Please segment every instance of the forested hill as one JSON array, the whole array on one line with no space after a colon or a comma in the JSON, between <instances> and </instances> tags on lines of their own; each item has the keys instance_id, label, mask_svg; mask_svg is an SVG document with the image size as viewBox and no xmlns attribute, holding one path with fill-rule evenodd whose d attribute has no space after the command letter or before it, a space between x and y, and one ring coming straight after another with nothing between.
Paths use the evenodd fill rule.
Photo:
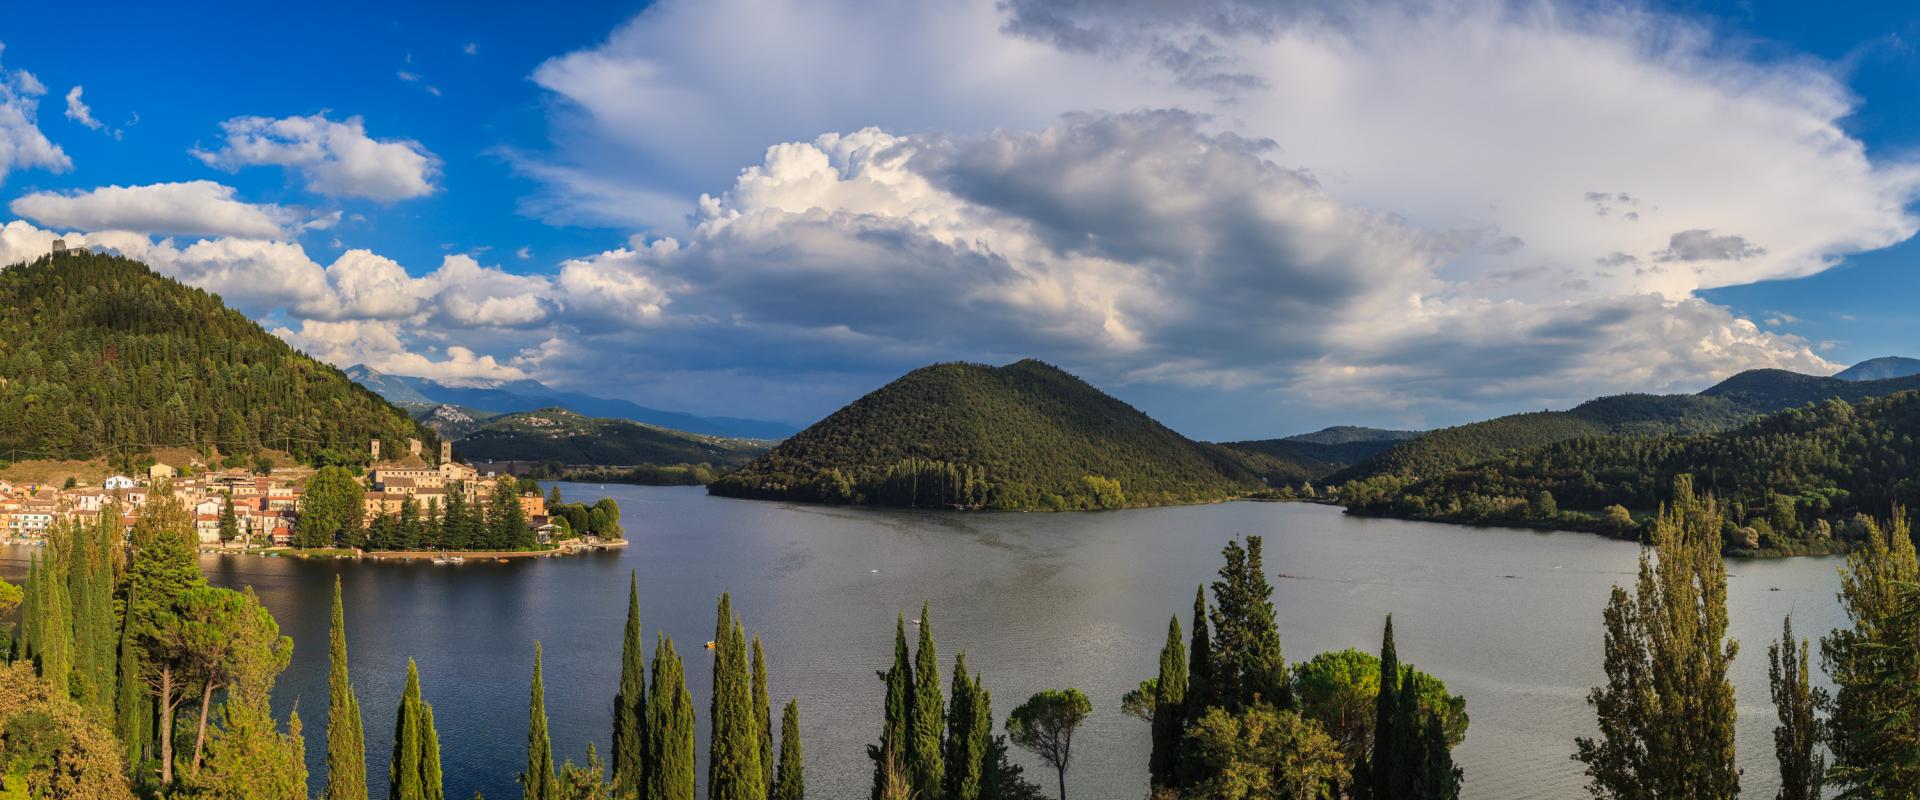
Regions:
<instances>
[{"instance_id":1,"label":"forested hill","mask_svg":"<svg viewBox=\"0 0 1920 800\"><path fill-rule=\"evenodd\" d=\"M369 439L380 438L397 448L410 436L434 443L433 433L415 424L404 412L345 377L339 370L299 353L211 295L162 276L127 258L77 251L0 269L0 459L131 457L153 447L188 447L230 458L272 448L302 459L330 458L350 461L366 451Z\"/></svg>"},{"instance_id":2,"label":"forested hill","mask_svg":"<svg viewBox=\"0 0 1920 800\"><path fill-rule=\"evenodd\" d=\"M1507 455L1407 485L1387 474L1343 487L1343 501L1356 511L1477 522L1535 522L1562 528L1604 525L1600 511L1615 504L1634 511L1647 511L1668 500L1676 475L1692 475L1696 488L1718 495L1748 541L1729 542L1733 548L1788 552L1820 551L1826 537L1841 536L1855 514L1885 517L1895 506L1920 507L1920 391L1849 403L1838 399L1770 415L1728 431L1690 436L1581 438Z\"/></svg>"},{"instance_id":3,"label":"forested hill","mask_svg":"<svg viewBox=\"0 0 1920 800\"><path fill-rule=\"evenodd\" d=\"M1001 367L961 363L939 364L916 370L865 396L775 447L769 454L711 484L710 491L722 495L870 505L1028 509L1097 508L1220 500L1259 488L1259 480L1217 446L1193 442L1068 373L1038 361L1028 360Z\"/></svg>"},{"instance_id":4,"label":"forested hill","mask_svg":"<svg viewBox=\"0 0 1920 800\"><path fill-rule=\"evenodd\" d=\"M707 463L722 468L738 466L769 450L765 441L700 435L646 425L623 419L591 418L565 409L550 408L493 417L454 443L455 454L466 460L508 460L551 461L571 466L588 465L613 466L693 464Z\"/></svg>"},{"instance_id":5,"label":"forested hill","mask_svg":"<svg viewBox=\"0 0 1920 800\"><path fill-rule=\"evenodd\" d=\"M1219 445L1241 459L1244 465L1274 486L1297 484L1304 481L1318 482L1330 475L1379 454L1421 434L1417 432L1346 426L1335 426L1311 433L1276 439L1227 442Z\"/></svg>"},{"instance_id":6,"label":"forested hill","mask_svg":"<svg viewBox=\"0 0 1920 800\"><path fill-rule=\"evenodd\" d=\"M1920 375L1884 380L1846 380L1770 369L1744 371L1696 395L1623 395L1594 399L1567 411L1547 411L1518 414L1426 433L1327 477L1333 484L1382 474L1411 478L1430 476L1509 453L1583 437L1615 435L1640 436L1685 435L1725 430L1760 416L1833 398L1855 401L1920 387Z\"/></svg>"}]
</instances>

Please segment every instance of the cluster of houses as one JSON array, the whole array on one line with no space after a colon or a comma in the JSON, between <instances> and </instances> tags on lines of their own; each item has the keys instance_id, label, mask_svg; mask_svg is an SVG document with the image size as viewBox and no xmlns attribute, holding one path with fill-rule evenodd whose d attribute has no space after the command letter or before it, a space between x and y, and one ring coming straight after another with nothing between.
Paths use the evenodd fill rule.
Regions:
<instances>
[{"instance_id":1,"label":"cluster of houses","mask_svg":"<svg viewBox=\"0 0 1920 800\"><path fill-rule=\"evenodd\" d=\"M0 538L10 543L42 541L50 528L70 520L97 525L101 514L117 513L124 528L130 530L151 498L154 487L164 481L178 501L191 514L199 541L205 546L290 546L297 527L306 480L313 470L302 467L273 470L271 475L214 471L182 475L172 465L154 464L142 479L116 474L95 485L57 487L0 480ZM362 478L366 517L398 513L406 497L412 497L423 510L433 503L444 508L451 494L459 493L469 502L481 502L494 476L453 460L450 444L442 442L438 464L428 464L421 456L421 442L409 439L408 455L382 462L379 441L370 444L374 464ZM543 498L535 493L521 497L521 503L535 529L551 532ZM224 544L220 538L220 518L230 496L240 537Z\"/></svg>"}]
</instances>

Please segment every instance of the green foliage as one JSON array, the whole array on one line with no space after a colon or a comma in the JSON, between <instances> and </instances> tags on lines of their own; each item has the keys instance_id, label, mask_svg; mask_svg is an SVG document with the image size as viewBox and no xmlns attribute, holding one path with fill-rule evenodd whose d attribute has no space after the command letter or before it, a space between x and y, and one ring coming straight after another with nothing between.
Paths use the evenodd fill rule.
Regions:
<instances>
[{"instance_id":1,"label":"green foliage","mask_svg":"<svg viewBox=\"0 0 1920 800\"><path fill-rule=\"evenodd\" d=\"M1152 747L1149 763L1150 787L1172 787L1177 785L1181 755L1180 746L1186 726L1186 696L1188 669L1185 653L1186 644L1177 617L1170 618L1167 639L1161 651L1159 673L1152 683L1152 709L1149 718L1152 730Z\"/></svg>"},{"instance_id":2,"label":"green foliage","mask_svg":"<svg viewBox=\"0 0 1920 800\"><path fill-rule=\"evenodd\" d=\"M17 662L0 670L0 751L10 789L16 777L26 784L23 795L42 800L133 800L126 780L119 747L109 730L63 692L38 679L30 664Z\"/></svg>"},{"instance_id":3,"label":"green foliage","mask_svg":"<svg viewBox=\"0 0 1920 800\"><path fill-rule=\"evenodd\" d=\"M1315 724L1290 711L1279 711L1262 702L1237 715L1221 707L1210 707L1191 727L1184 748L1207 776L1179 796L1193 800L1263 800L1271 798L1317 799L1327 797L1327 787L1348 783L1349 769L1336 742Z\"/></svg>"},{"instance_id":4,"label":"green foliage","mask_svg":"<svg viewBox=\"0 0 1920 800\"><path fill-rule=\"evenodd\" d=\"M1092 712L1091 702L1079 689L1068 688L1061 690L1045 690L1037 693L1011 712L1006 723L1007 735L1012 742L1034 753L1044 762L1056 769L1061 800L1066 800L1065 776L1071 765L1072 739L1077 729Z\"/></svg>"},{"instance_id":5,"label":"green foliage","mask_svg":"<svg viewBox=\"0 0 1920 800\"><path fill-rule=\"evenodd\" d=\"M723 594L718 603L710 716L711 722L707 797L711 800L764 800L768 788L759 760L761 751L756 716L753 708L746 639L743 627L733 612L729 595Z\"/></svg>"},{"instance_id":6,"label":"green foliage","mask_svg":"<svg viewBox=\"0 0 1920 800\"><path fill-rule=\"evenodd\" d=\"M1271 598L1272 589L1265 575L1262 556L1263 537L1249 535L1244 548L1237 539L1222 550L1225 563L1219 571L1220 579L1213 583L1214 607L1211 613L1213 651L1209 660L1209 701L1237 711L1263 700L1281 707L1290 706L1289 683Z\"/></svg>"},{"instance_id":7,"label":"green foliage","mask_svg":"<svg viewBox=\"0 0 1920 800\"><path fill-rule=\"evenodd\" d=\"M637 570L630 573L629 599L623 642L621 674L618 691L614 699L612 745L614 760L614 784L622 792L638 792L645 784L648 701L646 690L646 666L637 593Z\"/></svg>"},{"instance_id":8,"label":"green foliage","mask_svg":"<svg viewBox=\"0 0 1920 800\"><path fill-rule=\"evenodd\" d=\"M755 715L755 731L759 747L760 761L767 792L771 793L775 777L775 766L773 746L773 731L771 725L771 703L768 691L768 677L765 657L760 638L756 634L752 640L752 670L751 678L753 711Z\"/></svg>"},{"instance_id":9,"label":"green foliage","mask_svg":"<svg viewBox=\"0 0 1920 800\"><path fill-rule=\"evenodd\" d=\"M897 615L893 665L887 670L878 674L885 687L884 724L878 744L868 746L868 753L875 766L872 793L873 800L881 800L896 760L900 760L907 746L905 740L911 730L914 696L913 664L905 635L904 614Z\"/></svg>"},{"instance_id":10,"label":"green foliage","mask_svg":"<svg viewBox=\"0 0 1920 800\"><path fill-rule=\"evenodd\" d=\"M0 269L0 376L0 419L17 422L0 427L0 455L12 459L111 456L126 460L153 447L185 447L205 452L250 453L271 447L307 460L326 450L363 453L370 438L398 444L410 436L434 443L437 439L402 412L335 369L299 353L211 295L157 275L138 262L112 255L75 253Z\"/></svg>"},{"instance_id":11,"label":"green foliage","mask_svg":"<svg viewBox=\"0 0 1920 800\"><path fill-rule=\"evenodd\" d=\"M542 669L542 652L540 644L536 642L533 674L530 695L527 767L518 779L523 788L523 800L560 800L557 780L548 730Z\"/></svg>"},{"instance_id":12,"label":"green foliage","mask_svg":"<svg viewBox=\"0 0 1920 800\"><path fill-rule=\"evenodd\" d=\"M804 762L797 700L789 700L782 714L781 745L776 776L769 796L770 800L804 800Z\"/></svg>"},{"instance_id":13,"label":"green foliage","mask_svg":"<svg viewBox=\"0 0 1920 800\"><path fill-rule=\"evenodd\" d=\"M693 701L685 683L683 663L674 648L671 638L661 635L656 643L651 672L652 690L646 726L648 741L646 761L649 765L642 800L693 800L696 792L695 763L695 727Z\"/></svg>"},{"instance_id":14,"label":"green foliage","mask_svg":"<svg viewBox=\"0 0 1920 800\"><path fill-rule=\"evenodd\" d=\"M330 664L328 692L326 800L368 800L366 773L363 717L349 676L341 580L336 576L332 605L330 632Z\"/></svg>"},{"instance_id":15,"label":"green foliage","mask_svg":"<svg viewBox=\"0 0 1920 800\"><path fill-rule=\"evenodd\" d=\"M1097 508L1109 502L1143 505L1218 500L1258 487L1259 479L1218 447L1192 442L1084 382L1053 367L1029 360L1002 367L952 363L921 368L858 400L709 486L715 494L835 503L920 507L981 506L1011 509ZM1087 483L1088 477L1117 482L1119 491L1102 482Z\"/></svg>"},{"instance_id":16,"label":"green foliage","mask_svg":"<svg viewBox=\"0 0 1920 800\"><path fill-rule=\"evenodd\" d=\"M945 785L943 796L949 800L981 800L987 767L986 759L992 740L993 719L981 676L968 674L966 654L962 651L956 657L947 714L948 727L944 744Z\"/></svg>"},{"instance_id":17,"label":"green foliage","mask_svg":"<svg viewBox=\"0 0 1920 800\"><path fill-rule=\"evenodd\" d=\"M1727 639L1726 572L1719 552L1720 512L1711 499L1696 499L1688 479L1677 484L1674 504L1661 512L1652 529L1650 546L1642 551L1636 591L1631 595L1616 585L1604 614L1606 683L1588 695L1598 719L1599 737L1580 737L1575 758L1585 765L1593 795L1605 798L1667 798L1701 800L1730 798L1739 792L1739 771L1734 762L1734 694L1726 672L1739 647Z\"/></svg>"},{"instance_id":18,"label":"green foliage","mask_svg":"<svg viewBox=\"0 0 1920 800\"><path fill-rule=\"evenodd\" d=\"M1810 685L1810 648L1805 639L1795 640L1790 616L1784 619L1781 640L1769 646L1768 657L1769 686L1778 721L1774 733L1776 759L1780 769L1781 785L1776 800L1820 800L1824 781L1825 761L1820 749L1821 735L1818 708L1828 700L1825 690Z\"/></svg>"},{"instance_id":19,"label":"green foliage","mask_svg":"<svg viewBox=\"0 0 1920 800\"><path fill-rule=\"evenodd\" d=\"M364 489L346 467L328 466L320 469L308 479L302 499L296 529L296 545L310 548L344 546L353 546L361 531L364 512Z\"/></svg>"},{"instance_id":20,"label":"green foliage","mask_svg":"<svg viewBox=\"0 0 1920 800\"><path fill-rule=\"evenodd\" d=\"M1630 535L1638 531L1609 506L1650 509L1670 499L1668 491L1678 475L1692 475L1702 491L1710 491L1727 503L1731 534L1744 527L1754 532L1727 539L1728 551L1827 552L1847 543L1826 537L1853 517L1920 500L1920 391L1848 403L1837 400L1775 414L1722 433L1666 437L1587 437L1506 455L1412 483L1384 476L1342 487L1342 501L1356 512L1476 522L1538 524ZM1545 492L1557 501L1556 515L1543 520L1528 499Z\"/></svg>"},{"instance_id":21,"label":"green foliage","mask_svg":"<svg viewBox=\"0 0 1920 800\"><path fill-rule=\"evenodd\" d=\"M552 461L570 465L621 466L691 464L707 463L729 468L740 466L769 450L769 443L757 440L694 434L622 419L588 417L566 409L550 408L496 416L455 442L462 458L484 460Z\"/></svg>"},{"instance_id":22,"label":"green foliage","mask_svg":"<svg viewBox=\"0 0 1920 800\"><path fill-rule=\"evenodd\" d=\"M931 629L930 606L923 602L914 664L912 714L908 727L906 761L909 783L920 797L939 797L945 785L945 766L942 748L946 725L936 648Z\"/></svg>"},{"instance_id":23,"label":"green foliage","mask_svg":"<svg viewBox=\"0 0 1920 800\"><path fill-rule=\"evenodd\" d=\"M433 728L431 707L422 698L418 669L413 660L409 659L407 678L397 712L393 752L389 766L389 800L433 800L444 795L440 780L437 733Z\"/></svg>"},{"instance_id":24,"label":"green foliage","mask_svg":"<svg viewBox=\"0 0 1920 800\"><path fill-rule=\"evenodd\" d=\"M1293 692L1301 714L1321 725L1339 743L1349 765L1361 765L1373 746L1381 670L1379 657L1350 648L1321 653L1293 668ZM1436 716L1442 725L1444 739L1452 746L1464 740L1469 721L1463 696L1449 694L1444 682L1403 662L1398 666L1402 677L1411 675L1422 712Z\"/></svg>"},{"instance_id":25,"label":"green foliage","mask_svg":"<svg viewBox=\"0 0 1920 800\"><path fill-rule=\"evenodd\" d=\"M1840 601L1851 625L1831 631L1821 642L1822 663L1835 688L1827 709L1827 746L1831 755L1830 781L1840 789L1840 799L1908 796L1920 782L1920 683L1912 679L1913 666L1920 661L1920 567L1908 521L1896 510L1892 526L1867 525L1863 545L1850 554L1841 573Z\"/></svg>"}]
</instances>

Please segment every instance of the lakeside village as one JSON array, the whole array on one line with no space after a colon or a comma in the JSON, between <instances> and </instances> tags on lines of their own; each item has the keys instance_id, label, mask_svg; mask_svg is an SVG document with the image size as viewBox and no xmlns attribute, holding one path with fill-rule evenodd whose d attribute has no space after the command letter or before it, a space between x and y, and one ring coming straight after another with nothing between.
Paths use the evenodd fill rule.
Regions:
<instances>
[{"instance_id":1,"label":"lakeside village","mask_svg":"<svg viewBox=\"0 0 1920 800\"><path fill-rule=\"evenodd\" d=\"M160 491L169 491L190 518L202 551L278 554L282 552L336 556L463 561L448 553L484 551L489 558L540 556L623 547L616 506L609 498L591 506L561 503L557 490L550 500L534 483L454 461L450 443L442 442L437 465L423 459L420 440L409 438L406 456L382 461L381 442L370 442L370 466L357 476L340 467L277 467L255 472L208 470L198 460L181 468L155 462L141 478L117 474L104 478L97 486L71 480L64 487L0 480L0 541L9 544L43 544L49 531L65 524L98 525L105 514L118 514L123 535L130 532Z\"/></svg>"}]
</instances>

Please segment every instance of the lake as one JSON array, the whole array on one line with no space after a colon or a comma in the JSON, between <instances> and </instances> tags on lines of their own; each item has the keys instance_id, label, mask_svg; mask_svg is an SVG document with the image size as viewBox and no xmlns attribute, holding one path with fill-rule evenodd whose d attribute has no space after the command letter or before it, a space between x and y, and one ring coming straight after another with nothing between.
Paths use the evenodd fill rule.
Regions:
<instances>
[{"instance_id":1,"label":"lake","mask_svg":"<svg viewBox=\"0 0 1920 800\"><path fill-rule=\"evenodd\" d=\"M994 696L997 718L1040 688L1079 687L1095 701L1095 713L1078 736L1068 786L1072 798L1143 798L1149 728L1120 711L1120 695L1154 673L1170 614L1188 624L1195 585L1212 579L1222 547L1236 535L1262 534L1285 653L1293 662L1345 646L1377 651L1383 617L1394 613L1399 654L1465 696L1472 726L1455 756L1466 772L1465 797L1495 799L1585 796L1572 740L1593 728L1584 696L1601 678L1601 610L1612 584L1632 581L1637 547L1585 534L1474 528L1347 516L1328 506L1255 502L1076 514L960 513L845 509L713 498L700 489L561 484L568 500L617 499L632 546L624 551L502 564L431 565L207 556L203 568L221 586L253 585L297 645L293 664L275 689L278 710L301 709L316 793L324 763L328 608L334 575L344 578L352 672L364 711L373 794L383 796L394 712L409 656L417 661L440 729L448 797L518 798L514 775L523 767L533 641L544 642L547 700L556 755L582 760L589 742L606 752L629 573L637 571L646 638L665 631L687 659L704 763L715 599L730 590L737 613L766 642L776 717L788 697L799 698L811 797L864 798L871 774L863 746L878 737L883 692L874 672L888 667L896 613L914 617L927 599L946 681L954 653L964 650ZM1769 796L1775 782L1764 650L1789 612L1802 635L1816 636L1838 624L1836 558L1731 562L1731 632L1743 645L1734 667L1746 794ZM1015 751L1044 788L1051 778L1034 759Z\"/></svg>"}]
</instances>

